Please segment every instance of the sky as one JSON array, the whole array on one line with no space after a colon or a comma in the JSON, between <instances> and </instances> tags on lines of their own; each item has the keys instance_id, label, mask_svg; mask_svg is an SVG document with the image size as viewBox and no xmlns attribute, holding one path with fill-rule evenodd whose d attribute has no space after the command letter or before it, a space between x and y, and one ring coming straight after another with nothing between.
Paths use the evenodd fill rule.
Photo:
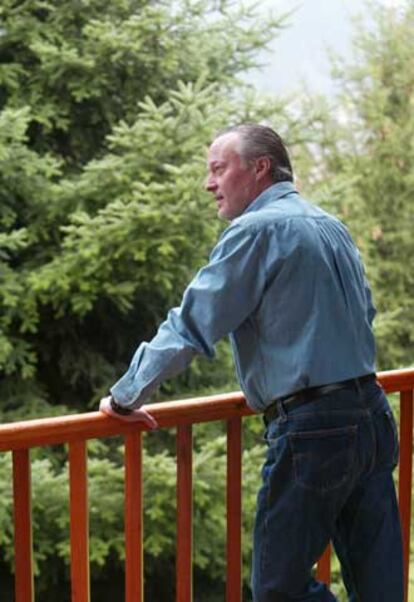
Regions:
<instances>
[{"instance_id":1,"label":"sky","mask_svg":"<svg viewBox=\"0 0 414 602\"><path fill-rule=\"evenodd\" d=\"M260 91L280 93L289 93L298 90L304 80L309 91L322 93L328 96L333 96L335 92L335 85L330 75L330 65L327 48L348 59L352 57L352 16L360 15L365 19L369 19L369 8L365 0L260 0L261 11L274 10L276 14L289 11L296 7L295 12L287 19L290 26L283 30L271 45L271 52L263 55L261 60L269 64L259 72L250 73L247 78ZM403 0L375 0L378 5L397 6L403 3Z\"/></svg>"}]
</instances>

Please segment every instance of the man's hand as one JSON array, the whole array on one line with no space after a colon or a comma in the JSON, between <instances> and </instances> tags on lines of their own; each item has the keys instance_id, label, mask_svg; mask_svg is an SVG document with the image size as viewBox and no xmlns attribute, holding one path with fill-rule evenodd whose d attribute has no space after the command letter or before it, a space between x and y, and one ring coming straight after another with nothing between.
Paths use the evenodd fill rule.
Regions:
<instances>
[{"instance_id":1,"label":"man's hand","mask_svg":"<svg viewBox=\"0 0 414 602\"><path fill-rule=\"evenodd\" d=\"M99 407L99 411L111 417L127 422L142 422L151 429L154 429L158 427L158 424L154 418L143 408L137 409L127 415L122 415L114 411L111 406L111 396L108 396L101 399Z\"/></svg>"}]
</instances>

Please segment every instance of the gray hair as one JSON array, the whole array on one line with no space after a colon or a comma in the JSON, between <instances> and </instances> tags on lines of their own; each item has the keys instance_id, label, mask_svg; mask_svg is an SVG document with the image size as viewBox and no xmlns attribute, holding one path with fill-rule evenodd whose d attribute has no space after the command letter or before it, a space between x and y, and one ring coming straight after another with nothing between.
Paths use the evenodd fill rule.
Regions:
<instances>
[{"instance_id":1,"label":"gray hair","mask_svg":"<svg viewBox=\"0 0 414 602\"><path fill-rule=\"evenodd\" d=\"M266 156L271 160L271 169L270 173L273 183L285 181L293 181L293 172L288 152L282 139L272 128L263 125L252 123L243 124L232 126L218 133L216 139L228 133L238 133L241 144L239 151L240 157L245 163L249 164L260 157Z\"/></svg>"}]
</instances>

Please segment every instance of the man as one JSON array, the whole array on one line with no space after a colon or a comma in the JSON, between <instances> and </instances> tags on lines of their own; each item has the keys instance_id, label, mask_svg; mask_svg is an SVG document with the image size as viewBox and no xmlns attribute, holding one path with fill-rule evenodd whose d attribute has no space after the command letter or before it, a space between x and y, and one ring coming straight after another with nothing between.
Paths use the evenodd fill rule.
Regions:
<instances>
[{"instance_id":1,"label":"man","mask_svg":"<svg viewBox=\"0 0 414 602\"><path fill-rule=\"evenodd\" d=\"M371 325L375 312L358 252L342 222L304 200L294 188L291 164L282 140L270 127L246 123L219 134L209 149L207 189L216 199L219 217L231 221L213 250L208 265L201 269L185 291L181 306L171 310L152 341L139 346L125 375L111 388L111 397L101 400L101 411L124 420L141 420L154 427L155 421L141 405L161 381L183 370L198 352L213 357L215 344L222 336L230 335L239 380L251 408L264 414L268 447L267 458L262 470L263 484L258 496L254 541L252 588L255 602L298 601L328 602L336 599L326 586L312 578L312 567L331 538L338 553L350 602L403 602L401 537L392 473L399 455L395 423L382 389L375 381L374 342Z\"/></svg>"}]
</instances>

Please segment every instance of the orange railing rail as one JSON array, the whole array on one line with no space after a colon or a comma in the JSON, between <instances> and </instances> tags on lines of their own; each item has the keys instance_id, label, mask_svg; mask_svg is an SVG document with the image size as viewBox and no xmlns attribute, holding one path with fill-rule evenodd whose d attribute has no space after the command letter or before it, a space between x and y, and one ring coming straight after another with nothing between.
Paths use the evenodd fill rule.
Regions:
<instances>
[{"instance_id":1,"label":"orange railing rail","mask_svg":"<svg viewBox=\"0 0 414 602\"><path fill-rule=\"evenodd\" d=\"M30 447L69 443L71 582L72 602L90 602L88 537L87 456L86 440L123 434L125 446L125 575L126 581L125 602L143 602L142 501L142 426L120 422L97 412L49 418L0 425L0 451L13 451L13 475L15 554L15 602L33 602L34 596L32 550ZM161 428L177 426L177 515L176 598L178 602L190 602L192 598L192 424L209 421L227 421L227 569L226 602L242 602L241 540L241 503L242 499L241 478L241 418L251 413L241 392L221 395L151 405L150 410ZM405 573L405 600L408 601L408 578L411 513L414 368L380 373L378 378L387 393L400 392L400 427L399 502L403 534ZM327 583L330 579L330 550L328 549L319 562L317 575Z\"/></svg>"}]
</instances>

